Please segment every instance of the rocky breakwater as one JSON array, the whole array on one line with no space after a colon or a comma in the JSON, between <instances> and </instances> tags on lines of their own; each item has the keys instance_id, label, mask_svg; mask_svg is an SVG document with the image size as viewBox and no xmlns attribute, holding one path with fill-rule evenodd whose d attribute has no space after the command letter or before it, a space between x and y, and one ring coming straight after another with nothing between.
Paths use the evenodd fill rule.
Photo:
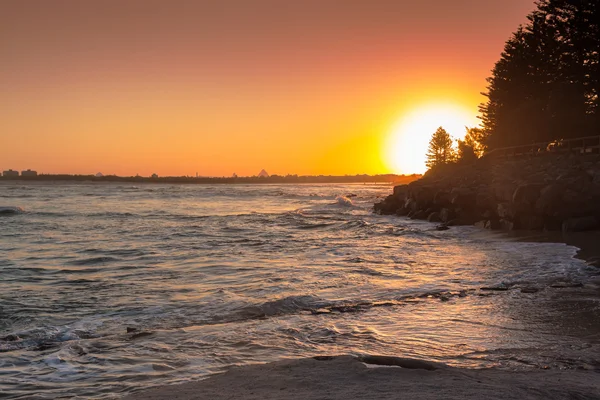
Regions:
<instances>
[{"instance_id":1,"label":"rocky breakwater","mask_svg":"<svg viewBox=\"0 0 600 400\"><path fill-rule=\"evenodd\" d=\"M450 164L427 172L422 179L406 185L395 186L392 194L374 206L375 212L385 215L396 215L438 223L441 230L454 225L475 225L490 229L519 230L548 230L579 231L600 229L600 155L556 154L543 154L510 159L481 158L471 165Z\"/></svg>"}]
</instances>

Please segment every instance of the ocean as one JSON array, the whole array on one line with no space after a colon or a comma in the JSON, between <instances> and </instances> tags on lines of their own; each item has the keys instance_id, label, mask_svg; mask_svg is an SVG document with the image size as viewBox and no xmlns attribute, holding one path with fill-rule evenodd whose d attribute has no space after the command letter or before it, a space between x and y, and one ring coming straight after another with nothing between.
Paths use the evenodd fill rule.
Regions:
<instances>
[{"instance_id":1,"label":"ocean","mask_svg":"<svg viewBox=\"0 0 600 400\"><path fill-rule=\"evenodd\" d=\"M307 185L190 185L0 182L0 207L20 207L22 212L0 214L0 397L9 399L38 398L113 399L134 391L201 378L230 366L318 355L375 354L420 358L468 368L494 367L507 369L580 368L598 364L599 355L591 350L594 340L566 321L560 286L585 283L594 273L583 261L573 258L577 249L563 244L521 242L471 227L454 227L447 231L436 231L433 223L372 214L373 203L393 190L389 184Z\"/></svg>"}]
</instances>

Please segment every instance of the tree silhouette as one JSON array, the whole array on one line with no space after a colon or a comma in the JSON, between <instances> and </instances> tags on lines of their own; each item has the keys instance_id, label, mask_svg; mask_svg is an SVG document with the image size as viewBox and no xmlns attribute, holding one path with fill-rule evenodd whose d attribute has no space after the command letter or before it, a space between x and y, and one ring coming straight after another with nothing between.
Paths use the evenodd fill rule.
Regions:
<instances>
[{"instance_id":1,"label":"tree silhouette","mask_svg":"<svg viewBox=\"0 0 600 400\"><path fill-rule=\"evenodd\" d=\"M538 8L527 17L528 21L524 26L520 26L507 42L499 60L493 68L486 92L487 102L480 106L480 117L483 123L484 143L491 149L499 147L550 141L595 134L600 128L600 5L598 0L541 0L536 3Z\"/></svg>"},{"instance_id":2,"label":"tree silhouette","mask_svg":"<svg viewBox=\"0 0 600 400\"><path fill-rule=\"evenodd\" d=\"M464 140L465 145L470 146L473 150L474 155L478 158L482 156L487 148L486 144L486 140L485 131L481 128L472 128L466 127L466 134ZM460 153L460 146L459 151Z\"/></svg>"},{"instance_id":3,"label":"tree silhouette","mask_svg":"<svg viewBox=\"0 0 600 400\"><path fill-rule=\"evenodd\" d=\"M470 164L474 162L478 159L477 155L476 155L474 147L465 141L463 140L457 140L457 162L463 164Z\"/></svg>"},{"instance_id":4,"label":"tree silhouette","mask_svg":"<svg viewBox=\"0 0 600 400\"><path fill-rule=\"evenodd\" d=\"M451 138L447 131L440 126L433 135L429 143L426 165L429 170L435 167L453 162L455 158L455 153L452 145L453 143Z\"/></svg>"}]
</instances>

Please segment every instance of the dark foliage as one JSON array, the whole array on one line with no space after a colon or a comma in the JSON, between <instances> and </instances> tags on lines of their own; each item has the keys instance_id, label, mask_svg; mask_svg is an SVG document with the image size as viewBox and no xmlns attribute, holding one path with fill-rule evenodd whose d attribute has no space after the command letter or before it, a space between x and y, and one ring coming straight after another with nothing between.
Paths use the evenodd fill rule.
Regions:
<instances>
[{"instance_id":1,"label":"dark foliage","mask_svg":"<svg viewBox=\"0 0 600 400\"><path fill-rule=\"evenodd\" d=\"M517 30L506 43L504 51L488 79L487 102L480 107L486 145L491 149L501 147L543 142L583 136L597 135L600 130L600 114L598 94L600 90L600 2L596 0L542 0L537 3L537 10L528 16L528 23Z\"/></svg>"},{"instance_id":2,"label":"dark foliage","mask_svg":"<svg viewBox=\"0 0 600 400\"><path fill-rule=\"evenodd\" d=\"M440 126L433 135L430 141L427 156L426 166L430 169L442 165L455 161L455 157L452 140L447 131Z\"/></svg>"}]
</instances>

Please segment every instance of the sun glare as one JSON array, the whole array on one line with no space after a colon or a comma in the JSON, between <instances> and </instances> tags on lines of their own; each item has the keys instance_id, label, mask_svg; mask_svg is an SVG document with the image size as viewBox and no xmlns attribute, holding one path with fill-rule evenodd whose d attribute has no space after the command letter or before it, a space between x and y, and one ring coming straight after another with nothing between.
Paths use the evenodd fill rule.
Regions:
<instances>
[{"instance_id":1,"label":"sun glare","mask_svg":"<svg viewBox=\"0 0 600 400\"><path fill-rule=\"evenodd\" d=\"M385 153L386 163L393 172L403 174L422 173L426 171L425 161L429 142L433 133L441 126L455 139L462 139L465 135L466 127L473 127L478 125L478 121L475 115L465 108L460 106L448 104L429 104L417 108L398 119L391 128L385 146Z\"/></svg>"}]
</instances>

